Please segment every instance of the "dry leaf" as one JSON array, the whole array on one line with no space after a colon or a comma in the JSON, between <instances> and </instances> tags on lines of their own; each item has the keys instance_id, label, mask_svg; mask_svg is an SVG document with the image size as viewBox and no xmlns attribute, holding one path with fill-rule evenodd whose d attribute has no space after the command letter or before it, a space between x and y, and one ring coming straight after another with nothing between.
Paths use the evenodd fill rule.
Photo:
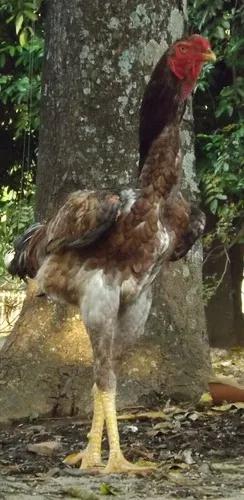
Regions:
<instances>
[{"instance_id":1,"label":"dry leaf","mask_svg":"<svg viewBox=\"0 0 244 500\"><path fill-rule=\"evenodd\" d=\"M164 432L167 432L168 430L173 428L174 426L173 424L168 421L164 421L166 422L160 422L154 425L153 429L156 430Z\"/></svg>"},{"instance_id":2,"label":"dry leaf","mask_svg":"<svg viewBox=\"0 0 244 500\"><path fill-rule=\"evenodd\" d=\"M233 405L232 403L228 403L230 404L225 404L217 406L214 406L213 405L212 410L220 412L224 412L230 410Z\"/></svg>"},{"instance_id":3,"label":"dry leaf","mask_svg":"<svg viewBox=\"0 0 244 500\"><path fill-rule=\"evenodd\" d=\"M61 445L59 441L45 441L45 442L29 444L27 446L27 450L38 455L51 456L61 448Z\"/></svg>"},{"instance_id":4,"label":"dry leaf","mask_svg":"<svg viewBox=\"0 0 244 500\"><path fill-rule=\"evenodd\" d=\"M190 420L194 422L194 421L198 420L201 415L199 415L201 414L197 412L193 412L189 414L188 417Z\"/></svg>"},{"instance_id":5,"label":"dry leaf","mask_svg":"<svg viewBox=\"0 0 244 500\"><path fill-rule=\"evenodd\" d=\"M239 409L244 409L244 402L234 402L236 403L232 403L231 406L236 408Z\"/></svg>"}]
</instances>

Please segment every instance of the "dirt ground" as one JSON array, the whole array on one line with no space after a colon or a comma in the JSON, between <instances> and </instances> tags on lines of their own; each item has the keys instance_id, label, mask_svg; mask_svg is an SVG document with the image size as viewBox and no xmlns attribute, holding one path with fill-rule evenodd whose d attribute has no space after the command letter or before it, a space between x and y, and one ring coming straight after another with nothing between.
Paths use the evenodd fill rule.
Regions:
<instances>
[{"instance_id":1,"label":"dirt ground","mask_svg":"<svg viewBox=\"0 0 244 500\"><path fill-rule=\"evenodd\" d=\"M127 459L137 462L148 461L157 463L157 469L148 476L102 475L83 474L78 468L66 466L62 461L69 453L85 448L90 422L77 419L41 419L21 422L3 426L0 430L0 500L30 500L34 498L38 500L66 499L97 500L106 497L119 500L196 499L227 499L244 500L244 403L226 404L214 407L207 393L199 406L175 406L169 402L152 411L148 408L135 408L119 416L119 423L122 447ZM244 364L243 348L229 351L214 349L211 354L213 367L217 376L233 377L243 384ZM107 459L107 441L104 435L104 460Z\"/></svg>"},{"instance_id":2,"label":"dirt ground","mask_svg":"<svg viewBox=\"0 0 244 500\"><path fill-rule=\"evenodd\" d=\"M66 466L62 463L63 458L72 451L82 449L86 443L86 437L89 427L88 422L71 419L46 419L24 422L2 428L0 432L0 500L59 499L78 498L84 500L102 499L106 496L119 500L158 499L229 499L244 500L244 403L235 405L223 405L219 407L178 407L168 404L162 409L152 412L143 408L138 408L123 416L119 423L123 450L127 458L134 461L152 461L158 463L158 468L148 476L121 476L117 475L107 476L82 474L79 469ZM38 451L33 445L47 441L55 442L49 445L42 444ZM104 437L104 446L107 450L107 443Z\"/></svg>"}]
</instances>

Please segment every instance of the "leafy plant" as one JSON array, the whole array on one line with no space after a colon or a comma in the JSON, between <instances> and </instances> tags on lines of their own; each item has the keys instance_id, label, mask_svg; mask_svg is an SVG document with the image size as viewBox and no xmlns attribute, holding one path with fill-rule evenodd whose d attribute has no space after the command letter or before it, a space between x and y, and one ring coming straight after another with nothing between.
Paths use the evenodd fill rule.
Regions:
<instances>
[{"instance_id":1,"label":"leafy plant","mask_svg":"<svg viewBox=\"0 0 244 500\"><path fill-rule=\"evenodd\" d=\"M1 129L0 134L1 164L0 214L0 281L6 280L7 275L4 263L4 256L11 247L13 240L33 221L33 182L36 160L37 136L39 125L39 112L41 77L41 67L43 55L43 36L41 19L39 11L41 2L37 0L10 0L0 2L0 19L1 23L0 38L0 111Z\"/></svg>"},{"instance_id":2,"label":"leafy plant","mask_svg":"<svg viewBox=\"0 0 244 500\"><path fill-rule=\"evenodd\" d=\"M3 150L1 168L1 180L3 185L18 191L21 184L22 170L30 170L34 176L36 162L37 134L39 123L39 111L41 79L41 69L43 54L43 35L41 18L39 12L40 0L11 0L0 2L0 20L1 24L0 37L0 117L1 123L0 140Z\"/></svg>"},{"instance_id":3,"label":"leafy plant","mask_svg":"<svg viewBox=\"0 0 244 500\"><path fill-rule=\"evenodd\" d=\"M210 39L217 55L217 63L215 67L206 67L198 86L194 103L194 112L197 135L197 145L196 149L198 170L203 204L214 217L215 222L211 232L206 239L208 246L216 237L226 249L234 243L241 242L243 237L241 227L243 221L244 205L243 199L244 189L244 140L243 107L244 88L243 69L244 36L242 28L244 20L244 6L240 0L214 0L210 3L203 0L190 0L190 18L193 29L199 31Z\"/></svg>"}]
</instances>

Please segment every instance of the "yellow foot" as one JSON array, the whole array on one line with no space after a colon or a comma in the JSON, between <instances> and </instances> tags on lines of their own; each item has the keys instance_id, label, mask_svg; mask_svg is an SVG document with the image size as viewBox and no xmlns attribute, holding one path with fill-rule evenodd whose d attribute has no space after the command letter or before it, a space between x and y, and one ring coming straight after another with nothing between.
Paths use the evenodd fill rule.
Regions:
<instances>
[{"instance_id":1,"label":"yellow foot","mask_svg":"<svg viewBox=\"0 0 244 500\"><path fill-rule=\"evenodd\" d=\"M70 465L75 465L81 462L80 469L84 470L97 468L104 467L104 465L102 462L100 454L93 452L87 447L84 451L76 453L73 453L67 456L63 461L65 464Z\"/></svg>"},{"instance_id":2,"label":"yellow foot","mask_svg":"<svg viewBox=\"0 0 244 500\"><path fill-rule=\"evenodd\" d=\"M104 474L111 474L126 473L139 474L144 475L154 471L157 467L156 464L134 464L126 460L122 453L110 455L109 460L105 468L101 472Z\"/></svg>"}]
</instances>

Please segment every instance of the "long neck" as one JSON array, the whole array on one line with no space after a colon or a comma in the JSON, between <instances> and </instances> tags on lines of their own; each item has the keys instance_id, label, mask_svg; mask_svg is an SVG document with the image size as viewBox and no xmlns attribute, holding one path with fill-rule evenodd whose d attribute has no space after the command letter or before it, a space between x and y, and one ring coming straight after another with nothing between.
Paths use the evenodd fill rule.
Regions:
<instances>
[{"instance_id":1,"label":"long neck","mask_svg":"<svg viewBox=\"0 0 244 500\"><path fill-rule=\"evenodd\" d=\"M162 201L166 199L170 194L174 186L178 184L181 171L180 137L179 120L175 119L172 123L166 126L157 138L153 141L142 169L139 180L140 187L145 197L147 197L147 193L153 194L154 199L156 198Z\"/></svg>"},{"instance_id":2,"label":"long neck","mask_svg":"<svg viewBox=\"0 0 244 500\"><path fill-rule=\"evenodd\" d=\"M153 72L144 94L140 110L139 143L139 152L140 156L139 165L139 174L140 174L152 144L162 132L164 128L175 120L177 115L181 118L184 112L185 106L181 98L181 83L171 71L167 63L168 53L167 51L158 62Z\"/></svg>"},{"instance_id":3,"label":"long neck","mask_svg":"<svg viewBox=\"0 0 244 500\"><path fill-rule=\"evenodd\" d=\"M143 232L147 227L147 239L158 231L157 221L160 217L161 208L168 195L172 192L172 188L178 183L181 166L179 127L184 111L185 105L182 101L180 83L167 66L166 61L168 56L167 52L160 60L154 70L145 92L140 111L140 126L139 131L140 149L139 180L140 194L132 206L130 212L124 217L123 226L126 233L128 224L132 227L137 227L137 232Z\"/></svg>"}]
</instances>

